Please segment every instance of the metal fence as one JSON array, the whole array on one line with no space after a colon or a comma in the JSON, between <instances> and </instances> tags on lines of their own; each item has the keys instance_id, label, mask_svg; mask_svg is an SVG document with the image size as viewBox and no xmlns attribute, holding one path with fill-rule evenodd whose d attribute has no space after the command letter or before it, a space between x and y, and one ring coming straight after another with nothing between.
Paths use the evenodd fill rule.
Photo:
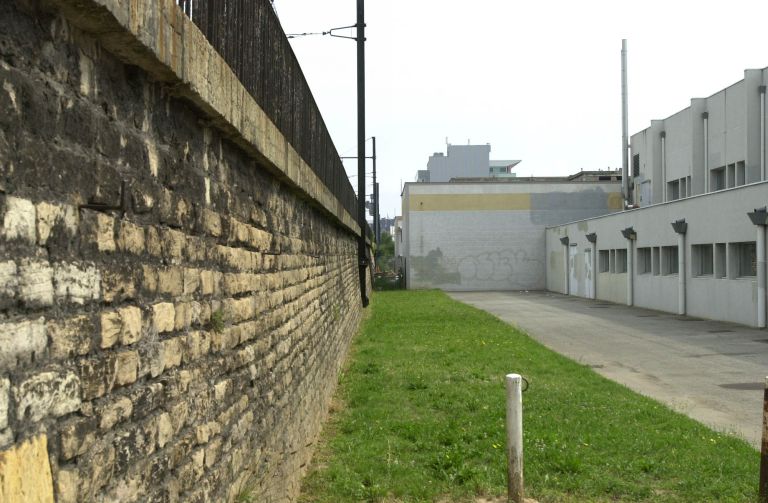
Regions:
<instances>
[{"instance_id":1,"label":"metal fence","mask_svg":"<svg viewBox=\"0 0 768 503\"><path fill-rule=\"evenodd\" d=\"M178 4L200 29L212 45L232 69L242 83L294 148L351 215L357 217L357 198L301 69L269 0L177 0ZM371 229L367 228L366 233L371 236Z\"/></svg>"}]
</instances>

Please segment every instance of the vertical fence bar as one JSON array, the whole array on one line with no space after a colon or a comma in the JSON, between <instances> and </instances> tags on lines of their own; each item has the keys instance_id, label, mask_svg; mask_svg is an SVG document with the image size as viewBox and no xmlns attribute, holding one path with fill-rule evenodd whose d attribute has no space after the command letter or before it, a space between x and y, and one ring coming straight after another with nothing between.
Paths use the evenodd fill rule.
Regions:
<instances>
[{"instance_id":1,"label":"vertical fence bar","mask_svg":"<svg viewBox=\"0 0 768 503\"><path fill-rule=\"evenodd\" d=\"M507 396L506 415L507 448L508 464L508 503L523 503L524 496L523 473L523 454L522 405L522 392L521 385L522 377L518 374L506 374L506 392Z\"/></svg>"},{"instance_id":2,"label":"vertical fence bar","mask_svg":"<svg viewBox=\"0 0 768 503\"><path fill-rule=\"evenodd\" d=\"M768 503L768 376L765 379L765 385L763 407L762 439L761 450L760 472L759 487L759 497L758 501L761 503Z\"/></svg>"}]
</instances>

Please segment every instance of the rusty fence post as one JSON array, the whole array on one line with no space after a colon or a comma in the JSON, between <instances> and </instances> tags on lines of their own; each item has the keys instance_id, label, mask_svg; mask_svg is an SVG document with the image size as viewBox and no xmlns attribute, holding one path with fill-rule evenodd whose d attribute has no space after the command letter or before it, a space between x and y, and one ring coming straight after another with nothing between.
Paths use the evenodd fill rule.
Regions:
<instances>
[{"instance_id":1,"label":"rusty fence post","mask_svg":"<svg viewBox=\"0 0 768 503\"><path fill-rule=\"evenodd\" d=\"M766 377L764 394L763 409L763 413L761 453L760 469L759 492L759 503L768 503L768 377Z\"/></svg>"},{"instance_id":2,"label":"rusty fence post","mask_svg":"<svg viewBox=\"0 0 768 503\"><path fill-rule=\"evenodd\" d=\"M507 454L508 460L508 503L523 503L524 494L523 477L523 453L522 404L522 390L521 385L522 377L518 374L506 374L506 381L507 404L506 411Z\"/></svg>"}]
</instances>

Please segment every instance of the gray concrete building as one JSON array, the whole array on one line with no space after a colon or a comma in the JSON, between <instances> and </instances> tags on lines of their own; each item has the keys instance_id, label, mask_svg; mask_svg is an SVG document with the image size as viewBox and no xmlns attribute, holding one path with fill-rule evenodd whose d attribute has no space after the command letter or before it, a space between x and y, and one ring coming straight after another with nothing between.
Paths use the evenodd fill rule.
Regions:
<instances>
[{"instance_id":1,"label":"gray concrete building","mask_svg":"<svg viewBox=\"0 0 768 503\"><path fill-rule=\"evenodd\" d=\"M514 177L513 168L522 161L518 160L490 160L490 154L491 148L490 144L480 145L457 145L447 144L447 153L438 152L429 157L426 170L418 170L416 182L423 183L447 182L456 177Z\"/></svg>"},{"instance_id":2,"label":"gray concrete building","mask_svg":"<svg viewBox=\"0 0 768 503\"><path fill-rule=\"evenodd\" d=\"M630 154L633 185L631 189L637 209L550 227L546 233L547 267L547 290L693 316L763 327L766 323L765 229L768 218L764 209L768 201L768 183L766 179L766 116L765 93L768 70L746 70L744 79L707 98L693 99L689 107L663 120L652 121L651 126L631 137Z\"/></svg>"}]
</instances>

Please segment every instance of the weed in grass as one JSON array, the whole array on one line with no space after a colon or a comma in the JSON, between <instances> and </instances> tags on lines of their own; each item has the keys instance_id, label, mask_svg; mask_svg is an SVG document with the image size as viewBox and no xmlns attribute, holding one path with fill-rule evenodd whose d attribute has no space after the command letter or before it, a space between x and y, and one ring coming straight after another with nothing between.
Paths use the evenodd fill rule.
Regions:
<instances>
[{"instance_id":1,"label":"weed in grass","mask_svg":"<svg viewBox=\"0 0 768 503\"><path fill-rule=\"evenodd\" d=\"M505 492L504 375L514 370L529 378L531 386L524 396L524 440L527 493L541 502L743 502L756 500L757 453L743 441L718 433L598 375L590 369L550 351L498 319L433 291L377 293L373 298L371 314L354 343L353 356L339 387L339 399L347 406L333 416L311 472L305 480L301 502L475 502L479 497L496 498Z\"/></svg>"}]
</instances>

